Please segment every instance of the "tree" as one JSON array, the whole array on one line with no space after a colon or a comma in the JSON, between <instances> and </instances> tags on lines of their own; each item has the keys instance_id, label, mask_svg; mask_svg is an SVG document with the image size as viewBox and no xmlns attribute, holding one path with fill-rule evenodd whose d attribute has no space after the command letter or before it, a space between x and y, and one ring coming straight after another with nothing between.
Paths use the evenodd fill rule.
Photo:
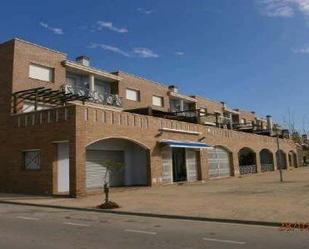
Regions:
<instances>
[{"instance_id":1,"label":"tree","mask_svg":"<svg viewBox=\"0 0 309 249\"><path fill-rule=\"evenodd\" d=\"M295 119L295 113L290 110L290 107L287 112L287 116L284 117L283 120L284 125L289 131L291 135L291 139L296 143L298 143L300 144L302 139L300 133L301 133L298 128L297 130Z\"/></svg>"},{"instance_id":2,"label":"tree","mask_svg":"<svg viewBox=\"0 0 309 249\"><path fill-rule=\"evenodd\" d=\"M106 160L103 164L106 170L105 172L104 179L104 184L103 189L104 187L104 192L105 196L104 203L98 206L98 208L106 209L119 208L119 205L116 203L109 200L109 191L110 189L109 178L112 174L117 172L123 168L124 166L124 164L122 163L110 160Z\"/></svg>"}]
</instances>

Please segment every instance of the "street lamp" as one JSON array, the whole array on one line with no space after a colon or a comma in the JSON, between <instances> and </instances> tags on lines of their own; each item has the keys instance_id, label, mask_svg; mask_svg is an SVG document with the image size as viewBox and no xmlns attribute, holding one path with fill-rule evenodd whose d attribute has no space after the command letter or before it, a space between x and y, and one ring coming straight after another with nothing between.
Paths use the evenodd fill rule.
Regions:
<instances>
[{"instance_id":1,"label":"street lamp","mask_svg":"<svg viewBox=\"0 0 309 249\"><path fill-rule=\"evenodd\" d=\"M281 163L282 165L282 160L281 156L282 156L280 152L279 136L279 132L278 125L275 125L276 136L277 140L277 149L278 157L277 164L277 168L279 168L280 176L280 182L283 182L283 178L282 167Z\"/></svg>"}]
</instances>

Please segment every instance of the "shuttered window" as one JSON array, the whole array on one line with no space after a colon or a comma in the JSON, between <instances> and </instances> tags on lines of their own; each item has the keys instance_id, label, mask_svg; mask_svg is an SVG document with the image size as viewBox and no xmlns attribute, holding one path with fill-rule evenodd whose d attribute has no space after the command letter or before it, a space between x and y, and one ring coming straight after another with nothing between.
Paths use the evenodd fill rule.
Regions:
<instances>
[{"instance_id":1,"label":"shuttered window","mask_svg":"<svg viewBox=\"0 0 309 249\"><path fill-rule=\"evenodd\" d=\"M132 89L126 89L126 99L136 101L140 101L140 91Z\"/></svg>"},{"instance_id":2,"label":"shuttered window","mask_svg":"<svg viewBox=\"0 0 309 249\"><path fill-rule=\"evenodd\" d=\"M53 82L54 80L54 69L52 68L47 67L39 65L34 64L30 64L29 67L29 76L30 78L40 80L49 82Z\"/></svg>"},{"instance_id":3,"label":"shuttered window","mask_svg":"<svg viewBox=\"0 0 309 249\"><path fill-rule=\"evenodd\" d=\"M40 168L41 159L40 158L40 150L34 150L32 151L25 151L23 152L24 164L24 169L29 170L39 170Z\"/></svg>"},{"instance_id":4,"label":"shuttered window","mask_svg":"<svg viewBox=\"0 0 309 249\"><path fill-rule=\"evenodd\" d=\"M163 107L163 97L157 96L153 96L152 99L152 104L155 106Z\"/></svg>"}]
</instances>

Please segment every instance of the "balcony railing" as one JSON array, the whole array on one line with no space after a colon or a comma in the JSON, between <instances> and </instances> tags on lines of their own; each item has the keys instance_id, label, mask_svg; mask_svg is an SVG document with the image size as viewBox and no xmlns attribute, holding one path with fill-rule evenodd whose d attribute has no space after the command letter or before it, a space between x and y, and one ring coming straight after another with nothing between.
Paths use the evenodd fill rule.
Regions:
<instances>
[{"instance_id":1,"label":"balcony railing","mask_svg":"<svg viewBox=\"0 0 309 249\"><path fill-rule=\"evenodd\" d=\"M66 84L62 86L63 91L68 94L74 94L79 96L83 96L88 98L87 100L92 102L95 103L120 107L122 106L122 100L118 95L105 93L99 93L98 91L94 90L95 91L91 91L88 89L83 87L77 86L70 84Z\"/></svg>"}]
</instances>

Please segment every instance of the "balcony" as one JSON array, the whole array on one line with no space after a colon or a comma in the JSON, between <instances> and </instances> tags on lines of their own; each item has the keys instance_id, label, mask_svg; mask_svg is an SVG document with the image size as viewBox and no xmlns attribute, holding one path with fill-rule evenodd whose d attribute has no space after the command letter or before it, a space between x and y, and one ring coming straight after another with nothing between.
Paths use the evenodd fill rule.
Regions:
<instances>
[{"instance_id":1,"label":"balcony","mask_svg":"<svg viewBox=\"0 0 309 249\"><path fill-rule=\"evenodd\" d=\"M106 93L101 93L95 90L91 91L87 88L74 85L70 84L66 84L62 86L62 90L67 94L73 94L82 97L86 97L88 102L89 101L95 103L104 105L108 105L118 107L122 107L122 100L118 95Z\"/></svg>"}]
</instances>

